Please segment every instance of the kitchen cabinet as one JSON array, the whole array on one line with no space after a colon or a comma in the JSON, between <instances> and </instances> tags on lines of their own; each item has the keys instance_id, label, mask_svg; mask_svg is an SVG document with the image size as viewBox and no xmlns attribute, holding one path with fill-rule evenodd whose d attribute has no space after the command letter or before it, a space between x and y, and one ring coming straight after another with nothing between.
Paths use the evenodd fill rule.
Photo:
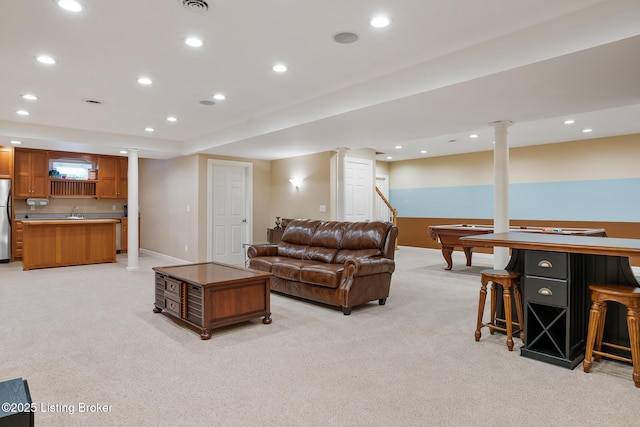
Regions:
<instances>
[{"instance_id":1,"label":"kitchen cabinet","mask_svg":"<svg viewBox=\"0 0 640 427\"><path fill-rule=\"evenodd\" d=\"M13 151L12 147L0 147L0 179L11 179L13 176Z\"/></svg>"},{"instance_id":2,"label":"kitchen cabinet","mask_svg":"<svg viewBox=\"0 0 640 427\"><path fill-rule=\"evenodd\" d=\"M121 218L121 244L120 248L121 252L127 252L128 248L128 218L124 217L126 218ZM140 219L138 219L138 247L140 240Z\"/></svg>"},{"instance_id":3,"label":"kitchen cabinet","mask_svg":"<svg viewBox=\"0 0 640 427\"><path fill-rule=\"evenodd\" d=\"M12 257L13 261L21 260L23 256L23 226L22 221L14 220L12 227Z\"/></svg>"},{"instance_id":4,"label":"kitchen cabinet","mask_svg":"<svg viewBox=\"0 0 640 427\"><path fill-rule=\"evenodd\" d=\"M24 238L23 265L23 270L41 268L116 262L116 229L117 219L53 219L49 220L35 219L24 219L22 222Z\"/></svg>"},{"instance_id":5,"label":"kitchen cabinet","mask_svg":"<svg viewBox=\"0 0 640 427\"><path fill-rule=\"evenodd\" d=\"M14 179L13 190L15 198L44 198L48 197L48 159L46 151L16 149L14 156Z\"/></svg>"},{"instance_id":6,"label":"kitchen cabinet","mask_svg":"<svg viewBox=\"0 0 640 427\"><path fill-rule=\"evenodd\" d=\"M114 156L100 156L98 163L98 198L105 199L127 199L128 195L128 159Z\"/></svg>"}]
</instances>

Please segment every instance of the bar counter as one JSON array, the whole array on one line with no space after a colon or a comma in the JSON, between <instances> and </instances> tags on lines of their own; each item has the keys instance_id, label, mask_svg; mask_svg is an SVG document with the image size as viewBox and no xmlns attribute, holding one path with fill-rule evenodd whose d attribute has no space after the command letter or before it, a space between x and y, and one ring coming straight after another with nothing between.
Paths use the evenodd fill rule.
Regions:
<instances>
[{"instance_id":1,"label":"bar counter","mask_svg":"<svg viewBox=\"0 0 640 427\"><path fill-rule=\"evenodd\" d=\"M115 219L81 218L63 218L59 219L23 219L23 270L27 270L39 268L55 267L112 262L116 262L116 224L120 221Z\"/></svg>"},{"instance_id":2,"label":"bar counter","mask_svg":"<svg viewBox=\"0 0 640 427\"><path fill-rule=\"evenodd\" d=\"M504 232L464 237L460 239L474 246L495 247L507 247L512 249L511 257L505 269L520 272L525 320L525 344L521 349L520 355L571 369L583 360L584 356L589 310L591 303L588 286L592 284L618 284L640 287L639 282L630 265L629 257L640 255L640 240L620 238L513 232ZM608 309L604 341L629 347L625 308L611 303Z\"/></svg>"}]
</instances>

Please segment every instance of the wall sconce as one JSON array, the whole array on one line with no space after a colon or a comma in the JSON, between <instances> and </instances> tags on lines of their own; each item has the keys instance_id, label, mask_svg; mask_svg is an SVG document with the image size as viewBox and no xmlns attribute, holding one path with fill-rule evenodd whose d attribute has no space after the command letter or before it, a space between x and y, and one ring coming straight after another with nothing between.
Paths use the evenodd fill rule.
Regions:
<instances>
[{"instance_id":1,"label":"wall sconce","mask_svg":"<svg viewBox=\"0 0 640 427\"><path fill-rule=\"evenodd\" d=\"M300 189L299 188L302 182L302 179L291 178L293 179L289 179L289 181L292 185L296 187L296 189Z\"/></svg>"}]
</instances>

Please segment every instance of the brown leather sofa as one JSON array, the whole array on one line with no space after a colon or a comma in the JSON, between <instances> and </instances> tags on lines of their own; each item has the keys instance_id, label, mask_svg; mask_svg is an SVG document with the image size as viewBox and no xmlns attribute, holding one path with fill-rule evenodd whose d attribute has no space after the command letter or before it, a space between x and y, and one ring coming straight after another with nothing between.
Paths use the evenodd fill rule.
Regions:
<instances>
[{"instance_id":1,"label":"brown leather sofa","mask_svg":"<svg viewBox=\"0 0 640 427\"><path fill-rule=\"evenodd\" d=\"M277 292L335 306L341 307L345 315L351 314L352 307L377 299L380 305L384 305L389 294L391 278L395 268L395 244L398 232L397 227L389 222L344 222L295 219L291 221L286 227L281 240L277 245L257 245L248 247L249 268L272 272L271 290Z\"/></svg>"}]
</instances>

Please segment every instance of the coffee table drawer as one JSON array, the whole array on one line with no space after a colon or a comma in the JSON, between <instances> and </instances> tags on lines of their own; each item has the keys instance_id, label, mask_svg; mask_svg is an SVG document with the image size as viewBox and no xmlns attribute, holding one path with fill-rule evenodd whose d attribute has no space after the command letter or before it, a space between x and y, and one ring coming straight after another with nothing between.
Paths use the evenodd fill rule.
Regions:
<instances>
[{"instance_id":1,"label":"coffee table drawer","mask_svg":"<svg viewBox=\"0 0 640 427\"><path fill-rule=\"evenodd\" d=\"M181 282L167 276L164 280L164 291L165 295L173 295L176 300L180 301Z\"/></svg>"},{"instance_id":2,"label":"coffee table drawer","mask_svg":"<svg viewBox=\"0 0 640 427\"><path fill-rule=\"evenodd\" d=\"M171 295L169 295L165 294L164 301L164 309L168 311L170 313L178 317L181 317L182 305L178 300L176 300L172 299Z\"/></svg>"}]
</instances>

